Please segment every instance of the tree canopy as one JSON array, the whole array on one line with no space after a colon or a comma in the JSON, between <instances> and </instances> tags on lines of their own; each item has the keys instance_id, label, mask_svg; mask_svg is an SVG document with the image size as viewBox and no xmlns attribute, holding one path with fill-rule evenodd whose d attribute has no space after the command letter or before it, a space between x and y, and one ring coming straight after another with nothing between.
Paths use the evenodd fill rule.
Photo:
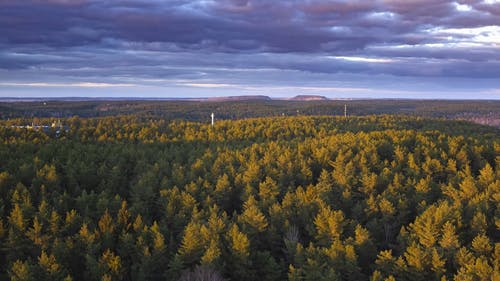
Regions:
<instances>
[{"instance_id":1,"label":"tree canopy","mask_svg":"<svg viewBox=\"0 0 500 281\"><path fill-rule=\"evenodd\" d=\"M55 128L41 130L15 127L28 119L0 120L0 280L201 280L201 276L211 276L212 280L493 280L500 278L500 131L496 129L460 121L384 115L360 117L272 117L217 121L213 128L207 123L138 116L121 116L90 118L62 118L63 130L57 133ZM57 119L40 117L39 124L49 124Z\"/></svg>"}]
</instances>

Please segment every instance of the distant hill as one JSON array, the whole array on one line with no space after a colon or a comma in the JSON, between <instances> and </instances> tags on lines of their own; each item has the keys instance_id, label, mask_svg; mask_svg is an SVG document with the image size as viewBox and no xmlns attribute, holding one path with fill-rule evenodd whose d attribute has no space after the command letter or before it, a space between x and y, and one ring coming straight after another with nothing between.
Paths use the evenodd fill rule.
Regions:
<instances>
[{"instance_id":1,"label":"distant hill","mask_svg":"<svg viewBox=\"0 0 500 281\"><path fill-rule=\"evenodd\" d=\"M273 100L268 96L260 95L244 95L240 96L236 96L218 97L208 98L205 100L210 101L245 101L249 100L254 101Z\"/></svg>"},{"instance_id":2,"label":"distant hill","mask_svg":"<svg viewBox=\"0 0 500 281\"><path fill-rule=\"evenodd\" d=\"M314 101L329 100L329 99L323 96L315 95L298 95L294 97L289 100L300 101Z\"/></svg>"}]
</instances>

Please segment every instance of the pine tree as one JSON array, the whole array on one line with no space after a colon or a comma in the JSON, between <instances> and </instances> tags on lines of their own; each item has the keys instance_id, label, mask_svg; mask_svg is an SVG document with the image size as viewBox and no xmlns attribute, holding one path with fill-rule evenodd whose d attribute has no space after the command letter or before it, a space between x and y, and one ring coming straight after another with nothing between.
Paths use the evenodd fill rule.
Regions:
<instances>
[{"instance_id":1,"label":"pine tree","mask_svg":"<svg viewBox=\"0 0 500 281\"><path fill-rule=\"evenodd\" d=\"M314 220L314 224L316 227L317 234L316 234L318 242L322 245L327 246L335 240L340 239L343 233L343 229L345 222L345 217L342 211L334 211L330 209L330 207L321 208L318 214Z\"/></svg>"},{"instance_id":2,"label":"pine tree","mask_svg":"<svg viewBox=\"0 0 500 281\"><path fill-rule=\"evenodd\" d=\"M257 234L265 231L268 225L267 220L265 216L259 208L256 201L252 195L243 205L244 210L239 219L244 225L244 231L253 236Z\"/></svg>"},{"instance_id":3,"label":"pine tree","mask_svg":"<svg viewBox=\"0 0 500 281\"><path fill-rule=\"evenodd\" d=\"M265 181L260 183L258 189L259 189L259 193L258 193L261 205L264 210L269 208L272 204L276 202L277 196L279 195L280 191L278 186L276 182L270 177L266 177Z\"/></svg>"},{"instance_id":4,"label":"pine tree","mask_svg":"<svg viewBox=\"0 0 500 281\"><path fill-rule=\"evenodd\" d=\"M445 272L446 270L445 268L446 258L443 258L438 252L436 248L431 249L431 268L432 270L435 274L435 278L436 280L441 278Z\"/></svg>"},{"instance_id":5,"label":"pine tree","mask_svg":"<svg viewBox=\"0 0 500 281\"><path fill-rule=\"evenodd\" d=\"M491 246L489 238L485 235L484 234L480 234L474 238L472 242L472 248L474 252L475 252L477 256L481 256L488 257L493 249L493 247Z\"/></svg>"},{"instance_id":6,"label":"pine tree","mask_svg":"<svg viewBox=\"0 0 500 281\"><path fill-rule=\"evenodd\" d=\"M224 210L232 210L231 206L235 203L232 200L234 196L233 192L233 188L231 187L231 183L227 174L224 173L223 175L218 178L215 187L215 191L214 195L215 199L219 206Z\"/></svg>"},{"instance_id":7,"label":"pine tree","mask_svg":"<svg viewBox=\"0 0 500 281\"><path fill-rule=\"evenodd\" d=\"M226 239L229 245L229 257L225 259L228 263L227 268L230 270L226 273L230 276L231 280L251 280L256 278L251 268L250 255L250 241L247 235L241 232L236 224L233 224L229 229Z\"/></svg>"},{"instance_id":8,"label":"pine tree","mask_svg":"<svg viewBox=\"0 0 500 281\"><path fill-rule=\"evenodd\" d=\"M100 265L103 270L102 280L121 280L123 275L122 269L121 260L120 256L117 256L114 252L109 249L104 251L99 260Z\"/></svg>"},{"instance_id":9,"label":"pine tree","mask_svg":"<svg viewBox=\"0 0 500 281\"><path fill-rule=\"evenodd\" d=\"M200 236L200 231L201 227L199 223L192 221L186 226L179 251L178 252L181 259L186 267L189 267L199 262L202 256L204 249L204 243Z\"/></svg>"},{"instance_id":10,"label":"pine tree","mask_svg":"<svg viewBox=\"0 0 500 281\"><path fill-rule=\"evenodd\" d=\"M33 227L29 229L27 233L27 237L30 238L35 245L42 247L42 249L46 249L48 247L47 242L48 244L49 236L45 235L43 230L43 226L40 222L36 216L33 221Z\"/></svg>"},{"instance_id":11,"label":"pine tree","mask_svg":"<svg viewBox=\"0 0 500 281\"><path fill-rule=\"evenodd\" d=\"M483 189L487 188L490 184L494 183L496 178L492 167L487 163L486 164L480 171L480 174L478 178L479 183L483 188Z\"/></svg>"},{"instance_id":12,"label":"pine tree","mask_svg":"<svg viewBox=\"0 0 500 281\"><path fill-rule=\"evenodd\" d=\"M407 273L409 275L409 279L416 280L425 280L428 278L430 266L432 261L431 257L428 252L423 249L419 244L413 243L412 245L408 246L404 254L405 259L408 266Z\"/></svg>"},{"instance_id":13,"label":"pine tree","mask_svg":"<svg viewBox=\"0 0 500 281\"><path fill-rule=\"evenodd\" d=\"M117 215L117 221L120 226L126 231L131 227L130 220L131 215L130 214L127 207L127 201L125 200L123 200L121 204L121 207Z\"/></svg>"},{"instance_id":14,"label":"pine tree","mask_svg":"<svg viewBox=\"0 0 500 281\"><path fill-rule=\"evenodd\" d=\"M394 274L394 268L396 259L394 258L392 254L392 250L384 250L386 251L381 251L378 255L376 260L375 263L377 266L377 270L380 272L381 276L388 276L392 274Z\"/></svg>"},{"instance_id":15,"label":"pine tree","mask_svg":"<svg viewBox=\"0 0 500 281\"><path fill-rule=\"evenodd\" d=\"M18 260L17 261L13 263L8 273L11 281L31 281L35 280L34 276L33 275L31 267L28 263L29 262L25 262Z\"/></svg>"},{"instance_id":16,"label":"pine tree","mask_svg":"<svg viewBox=\"0 0 500 281\"><path fill-rule=\"evenodd\" d=\"M201 258L201 263L204 264L210 265L211 264L217 264L219 261L221 257L221 250L216 240L210 240L209 246L208 247Z\"/></svg>"},{"instance_id":17,"label":"pine tree","mask_svg":"<svg viewBox=\"0 0 500 281\"><path fill-rule=\"evenodd\" d=\"M9 224L15 227L17 231L24 232L27 223L27 219L25 218L22 210L20 205L19 204L15 204L8 218Z\"/></svg>"},{"instance_id":18,"label":"pine tree","mask_svg":"<svg viewBox=\"0 0 500 281\"><path fill-rule=\"evenodd\" d=\"M38 264L41 268L41 272L39 276L37 276L37 280L63 280L66 275L63 270L60 264L58 264L54 255L52 254L48 255L43 250L38 258Z\"/></svg>"},{"instance_id":19,"label":"pine tree","mask_svg":"<svg viewBox=\"0 0 500 281\"><path fill-rule=\"evenodd\" d=\"M441 238L439 242L440 246L449 251L453 252L460 247L460 243L458 237L457 233L456 235L455 227L452 223L448 221L443 225Z\"/></svg>"},{"instance_id":20,"label":"pine tree","mask_svg":"<svg viewBox=\"0 0 500 281\"><path fill-rule=\"evenodd\" d=\"M355 242L356 252L359 253L359 265L363 268L367 268L371 264L372 264L375 259L377 252L376 247L371 238L369 231L365 228L358 224L355 229Z\"/></svg>"}]
</instances>

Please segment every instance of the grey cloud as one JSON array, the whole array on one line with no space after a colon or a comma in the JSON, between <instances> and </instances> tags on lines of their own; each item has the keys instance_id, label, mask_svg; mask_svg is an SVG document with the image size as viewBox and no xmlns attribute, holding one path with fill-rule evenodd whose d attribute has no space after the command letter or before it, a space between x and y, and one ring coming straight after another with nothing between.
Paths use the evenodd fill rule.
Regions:
<instances>
[{"instance_id":1,"label":"grey cloud","mask_svg":"<svg viewBox=\"0 0 500 281\"><path fill-rule=\"evenodd\" d=\"M247 76L249 85L273 76L267 71L263 75L261 69L283 72L303 73L303 77L355 75L427 78L431 77L493 79L500 74L500 57L497 44L475 45L469 48L458 48L448 44L465 40L471 35L457 34L450 35L429 32L438 28L474 28L484 26L498 26L499 4L486 4L481 1L457 1L470 6L471 11L458 11L454 1L417 0L409 1L384 0L376 1L279 0L161 1L131 0L119 1L80 0L76 1L61 0L39 1L35 0L17 1L0 1L0 68L10 72L0 80L44 77L48 79L103 80L137 79L143 81L169 79L226 79L236 79L242 84ZM366 60L352 61L332 58L338 56L388 59L387 64ZM244 69L248 72L238 72L237 79L230 69ZM440 43L443 47L429 47ZM309 83L305 79L299 83Z\"/></svg>"},{"instance_id":2,"label":"grey cloud","mask_svg":"<svg viewBox=\"0 0 500 281\"><path fill-rule=\"evenodd\" d=\"M241 1L231 0L207 2L203 1L66 1L5 1L0 4L0 30L5 36L6 43L15 44L38 43L51 46L82 46L92 44L100 44L104 40L111 38L128 41L147 42L169 42L187 49L206 49L210 51L254 50L259 51L264 50L274 52L330 52L343 51L350 48L360 50L371 44L387 42L416 43L420 42L422 37L419 33L422 27L430 27L442 24L446 26L476 26L480 23L491 23L495 18L485 15L474 21L471 15L459 15L452 1L388 1L269 1L253 0ZM475 6L494 11L494 5L485 6L476 2ZM340 26L349 29L349 34L339 31Z\"/></svg>"}]
</instances>

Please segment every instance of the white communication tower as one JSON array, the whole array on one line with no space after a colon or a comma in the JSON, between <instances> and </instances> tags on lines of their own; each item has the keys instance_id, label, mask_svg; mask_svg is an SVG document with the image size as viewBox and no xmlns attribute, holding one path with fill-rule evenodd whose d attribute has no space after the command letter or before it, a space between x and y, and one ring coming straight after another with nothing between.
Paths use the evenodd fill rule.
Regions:
<instances>
[{"instance_id":1,"label":"white communication tower","mask_svg":"<svg viewBox=\"0 0 500 281\"><path fill-rule=\"evenodd\" d=\"M214 125L214 118L215 116L213 112L211 114L211 122L212 128Z\"/></svg>"}]
</instances>

